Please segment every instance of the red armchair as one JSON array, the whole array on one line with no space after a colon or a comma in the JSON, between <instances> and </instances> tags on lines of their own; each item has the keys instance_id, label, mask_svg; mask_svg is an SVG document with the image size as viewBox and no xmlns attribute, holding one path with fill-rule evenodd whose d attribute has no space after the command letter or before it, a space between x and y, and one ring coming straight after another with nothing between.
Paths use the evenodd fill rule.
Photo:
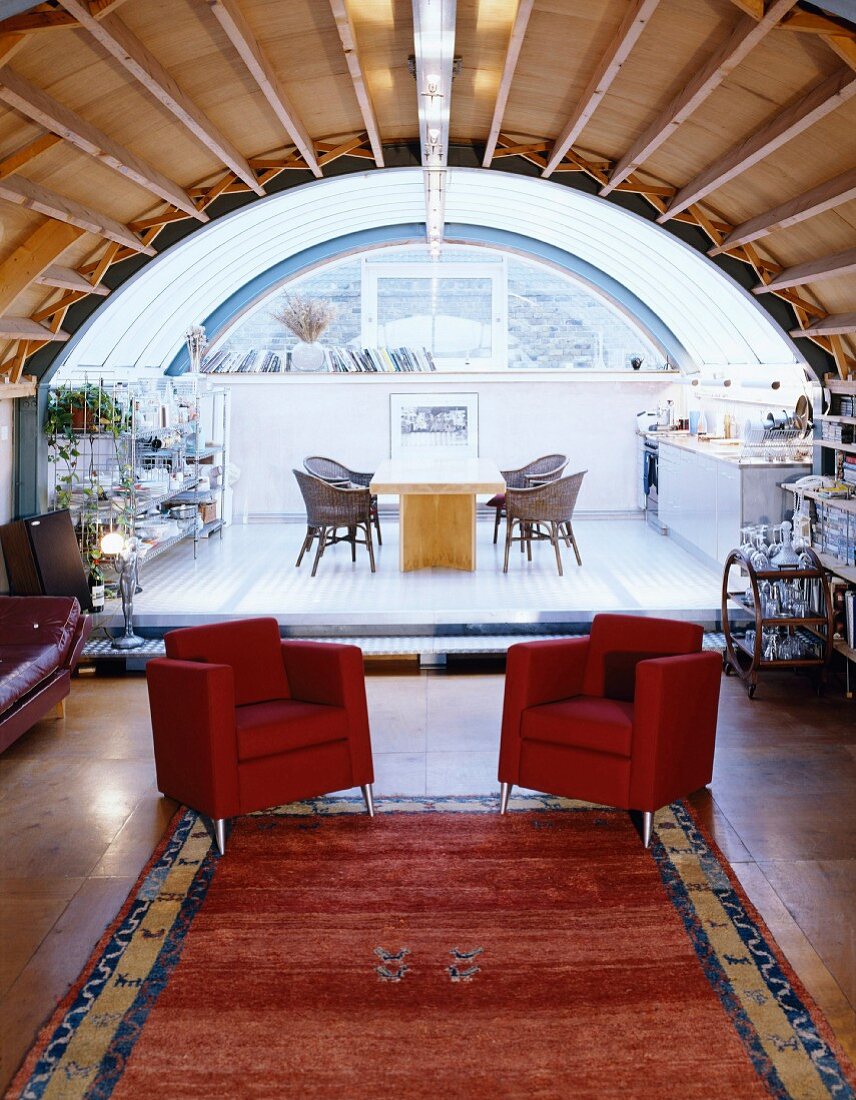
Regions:
<instances>
[{"instance_id":1,"label":"red armchair","mask_svg":"<svg viewBox=\"0 0 856 1100\"><path fill-rule=\"evenodd\" d=\"M275 618L258 618L176 630L165 635L166 657L152 660L146 665L158 789L212 819L220 853L225 851L226 818L359 785L369 813L373 817L373 771L362 656L359 647L326 643L281 641Z\"/></svg>"},{"instance_id":2,"label":"red armchair","mask_svg":"<svg viewBox=\"0 0 856 1100\"><path fill-rule=\"evenodd\" d=\"M654 810L709 783L712 773L722 661L718 653L702 652L702 627L693 624L653 618L603 614L594 617L590 636L516 644L508 652L499 766L502 814L506 812L513 784L562 796L603 803L643 813L643 844L649 845Z\"/></svg>"}]
</instances>

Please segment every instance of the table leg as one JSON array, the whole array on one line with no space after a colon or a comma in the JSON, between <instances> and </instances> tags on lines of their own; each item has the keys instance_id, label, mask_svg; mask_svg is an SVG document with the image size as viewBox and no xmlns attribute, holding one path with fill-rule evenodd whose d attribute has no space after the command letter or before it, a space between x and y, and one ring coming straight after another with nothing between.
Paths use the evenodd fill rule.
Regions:
<instances>
[{"instance_id":1,"label":"table leg","mask_svg":"<svg viewBox=\"0 0 856 1100\"><path fill-rule=\"evenodd\" d=\"M476 516L476 499L474 494L403 494L400 498L400 568L402 572L434 567L443 567L469 571L475 570L476 560L475 528Z\"/></svg>"}]
</instances>

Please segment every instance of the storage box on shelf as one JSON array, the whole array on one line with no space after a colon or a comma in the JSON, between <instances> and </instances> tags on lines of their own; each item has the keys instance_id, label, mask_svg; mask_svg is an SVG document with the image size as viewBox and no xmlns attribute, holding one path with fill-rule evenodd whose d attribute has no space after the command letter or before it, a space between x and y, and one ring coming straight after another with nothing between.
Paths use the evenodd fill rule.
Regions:
<instances>
[{"instance_id":1,"label":"storage box on shelf","mask_svg":"<svg viewBox=\"0 0 856 1100\"><path fill-rule=\"evenodd\" d=\"M154 384L100 383L61 387L50 395L47 431L53 476L50 495L52 507L70 507L84 559L90 567L100 558L100 540L105 530L116 528L141 540L146 561L192 537L195 557L199 540L216 530L222 535L225 486L226 439L228 428L227 394L222 390L198 388L195 379L163 379ZM202 507L214 507L218 518L206 526L199 514ZM216 478L202 470L214 470L214 460L219 461Z\"/></svg>"}]
</instances>

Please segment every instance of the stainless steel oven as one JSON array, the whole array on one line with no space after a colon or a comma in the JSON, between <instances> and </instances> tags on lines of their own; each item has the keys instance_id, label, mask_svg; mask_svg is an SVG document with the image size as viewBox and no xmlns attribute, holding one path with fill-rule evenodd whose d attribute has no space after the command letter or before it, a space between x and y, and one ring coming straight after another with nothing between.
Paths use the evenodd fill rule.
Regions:
<instances>
[{"instance_id":1,"label":"stainless steel oven","mask_svg":"<svg viewBox=\"0 0 856 1100\"><path fill-rule=\"evenodd\" d=\"M658 486L659 462L659 441L646 436L644 444L643 459L643 488L645 503L646 520L659 528L658 516L659 508Z\"/></svg>"}]
</instances>

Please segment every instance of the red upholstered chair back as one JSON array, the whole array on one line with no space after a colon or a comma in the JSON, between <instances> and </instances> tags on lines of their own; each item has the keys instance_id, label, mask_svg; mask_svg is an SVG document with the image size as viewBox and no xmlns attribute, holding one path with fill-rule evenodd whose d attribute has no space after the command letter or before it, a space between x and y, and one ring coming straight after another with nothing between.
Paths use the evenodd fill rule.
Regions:
<instances>
[{"instance_id":1,"label":"red upholstered chair back","mask_svg":"<svg viewBox=\"0 0 856 1100\"><path fill-rule=\"evenodd\" d=\"M234 674L235 705L239 706L291 697L282 657L278 622L273 618L258 618L181 629L167 633L165 637L166 655L170 658L231 666Z\"/></svg>"},{"instance_id":2,"label":"red upholstered chair back","mask_svg":"<svg viewBox=\"0 0 856 1100\"><path fill-rule=\"evenodd\" d=\"M634 699L636 666L639 661L652 658L701 652L704 629L699 625L668 620L636 616L599 614L593 620L582 690L583 694L627 701Z\"/></svg>"}]
</instances>

